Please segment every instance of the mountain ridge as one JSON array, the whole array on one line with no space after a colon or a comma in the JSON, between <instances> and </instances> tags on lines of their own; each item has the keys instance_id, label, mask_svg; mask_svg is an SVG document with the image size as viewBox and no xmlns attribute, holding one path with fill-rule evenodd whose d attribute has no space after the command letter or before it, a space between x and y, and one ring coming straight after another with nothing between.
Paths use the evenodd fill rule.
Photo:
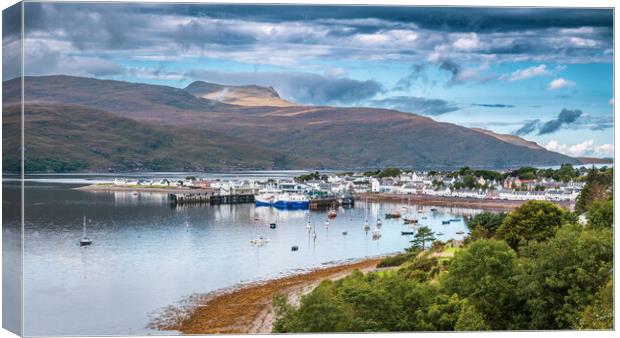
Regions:
<instances>
[{"instance_id":1,"label":"mountain ridge","mask_svg":"<svg viewBox=\"0 0 620 338\"><path fill-rule=\"evenodd\" d=\"M57 105L78 106L102 110L121 118L175 130L186 130L196 137L207 137L214 132L221 147L240 154L250 148L270 154L260 162L263 169L275 168L332 169L378 168L390 166L442 169L454 168L462 166L493 168L517 167L523 165L556 165L564 163L579 164L577 160L561 154L509 142L493 135L450 123L437 122L428 117L387 109L359 107L299 106L243 106L197 97L182 89L165 86L66 76L24 77L26 103L48 104L55 109L63 109ZM3 81L5 103L18 102L20 81ZM68 115L60 112L51 112L60 124ZM227 157L220 154L213 158L214 163Z\"/></svg>"}]
</instances>

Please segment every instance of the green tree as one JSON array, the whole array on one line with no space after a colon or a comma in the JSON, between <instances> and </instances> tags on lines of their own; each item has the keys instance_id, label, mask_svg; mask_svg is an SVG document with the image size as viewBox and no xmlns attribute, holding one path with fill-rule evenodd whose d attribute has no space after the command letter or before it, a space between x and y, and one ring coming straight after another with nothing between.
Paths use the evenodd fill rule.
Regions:
<instances>
[{"instance_id":1,"label":"green tree","mask_svg":"<svg viewBox=\"0 0 620 338\"><path fill-rule=\"evenodd\" d=\"M275 303L276 309L277 319L273 329L274 332L343 332L347 330L349 325L349 320L344 305L340 302L338 302L336 286L334 282L329 280L325 280L309 294L302 296L300 303L300 307L297 309L292 308L285 300L280 299Z\"/></svg>"},{"instance_id":2,"label":"green tree","mask_svg":"<svg viewBox=\"0 0 620 338\"><path fill-rule=\"evenodd\" d=\"M505 242L492 239L489 240L479 240L472 243L466 248L457 252L448 267L448 272L442 279L442 284L449 294L456 293L463 299L467 298L470 302L481 314L491 329L506 329L510 327L512 317L521 310L515 302L513 276L516 270L516 253Z\"/></svg>"},{"instance_id":3,"label":"green tree","mask_svg":"<svg viewBox=\"0 0 620 338\"><path fill-rule=\"evenodd\" d=\"M594 295L608 280L612 276L613 256L613 238L611 229L600 230L584 228L580 225L568 224L558 230L555 236L544 242L529 242L527 246L523 246L521 261L518 274L515 278L517 282L517 296L525 301L523 309L530 314L527 326L521 328L538 330L549 329L568 329L578 326L581 315L587 305L591 304Z\"/></svg>"},{"instance_id":4,"label":"green tree","mask_svg":"<svg viewBox=\"0 0 620 338\"><path fill-rule=\"evenodd\" d=\"M597 169L594 168L589 170L586 179L586 184L577 199L575 207L575 211L581 214L582 213L586 212L595 201L602 201L607 200L609 195L613 196L613 169L609 169L605 171L601 172Z\"/></svg>"},{"instance_id":5,"label":"green tree","mask_svg":"<svg viewBox=\"0 0 620 338\"><path fill-rule=\"evenodd\" d=\"M470 235L472 241L479 238L490 238L494 236L496 231L506 218L507 214L503 212L499 213L489 212L483 212L476 215L465 223L470 231L471 231L472 235ZM472 236L474 232L478 235Z\"/></svg>"},{"instance_id":6,"label":"green tree","mask_svg":"<svg viewBox=\"0 0 620 338\"><path fill-rule=\"evenodd\" d=\"M486 323L483 315L472 305L466 300L464 300L454 329L457 331L478 331L489 330L490 328Z\"/></svg>"},{"instance_id":7,"label":"green tree","mask_svg":"<svg viewBox=\"0 0 620 338\"><path fill-rule=\"evenodd\" d=\"M388 177L399 177L401 173L401 170L397 168L386 168L377 175L377 177L381 178Z\"/></svg>"},{"instance_id":8,"label":"green tree","mask_svg":"<svg viewBox=\"0 0 620 338\"><path fill-rule=\"evenodd\" d=\"M588 226L594 228L609 228L613 227L613 219L614 209L613 200L611 199L603 202L596 201L592 204L589 210L586 215L588 222Z\"/></svg>"},{"instance_id":9,"label":"green tree","mask_svg":"<svg viewBox=\"0 0 620 338\"><path fill-rule=\"evenodd\" d=\"M411 245L411 248L415 249L419 249L426 250L426 243L433 242L436 238L434 237L435 233L429 228L425 226L419 228L414 236L413 240L410 241Z\"/></svg>"},{"instance_id":10,"label":"green tree","mask_svg":"<svg viewBox=\"0 0 620 338\"><path fill-rule=\"evenodd\" d=\"M598 291L594 297L593 303L587 306L584 310L581 315L580 321L577 327L579 329L597 329L608 330L613 329L614 321L614 294L613 279L610 279L608 283Z\"/></svg>"},{"instance_id":11,"label":"green tree","mask_svg":"<svg viewBox=\"0 0 620 338\"><path fill-rule=\"evenodd\" d=\"M565 221L567 216L565 210L550 202L544 201L527 201L509 214L498 229L496 234L498 238L506 241L513 249L517 250L522 242L526 242L532 240L543 241L554 235L557 230Z\"/></svg>"},{"instance_id":12,"label":"green tree","mask_svg":"<svg viewBox=\"0 0 620 338\"><path fill-rule=\"evenodd\" d=\"M477 183L476 180L476 178L472 175L466 175L463 177L463 181L462 183L464 187L471 189L475 188Z\"/></svg>"}]
</instances>

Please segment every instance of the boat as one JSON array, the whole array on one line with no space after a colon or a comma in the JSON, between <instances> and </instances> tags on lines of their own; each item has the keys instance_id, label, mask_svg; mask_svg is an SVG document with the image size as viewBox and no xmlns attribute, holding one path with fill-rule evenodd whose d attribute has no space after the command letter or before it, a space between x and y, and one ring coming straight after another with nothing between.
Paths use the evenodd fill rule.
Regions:
<instances>
[{"instance_id":1,"label":"boat","mask_svg":"<svg viewBox=\"0 0 620 338\"><path fill-rule=\"evenodd\" d=\"M369 230L370 228L370 226L367 219L364 224L364 230Z\"/></svg>"},{"instance_id":2,"label":"boat","mask_svg":"<svg viewBox=\"0 0 620 338\"><path fill-rule=\"evenodd\" d=\"M276 223L271 223L270 226L271 229L276 229Z\"/></svg>"},{"instance_id":3,"label":"boat","mask_svg":"<svg viewBox=\"0 0 620 338\"><path fill-rule=\"evenodd\" d=\"M306 227L308 230L312 229L312 226L310 221L307 221Z\"/></svg>"},{"instance_id":4,"label":"boat","mask_svg":"<svg viewBox=\"0 0 620 338\"><path fill-rule=\"evenodd\" d=\"M462 220L458 218L454 218L449 220L451 222L458 222Z\"/></svg>"},{"instance_id":5,"label":"boat","mask_svg":"<svg viewBox=\"0 0 620 338\"><path fill-rule=\"evenodd\" d=\"M450 220L446 220L442 221L442 223L443 225L450 224Z\"/></svg>"},{"instance_id":6,"label":"boat","mask_svg":"<svg viewBox=\"0 0 620 338\"><path fill-rule=\"evenodd\" d=\"M296 246L293 246L291 247L291 251L298 251L299 247L295 245Z\"/></svg>"},{"instance_id":7,"label":"boat","mask_svg":"<svg viewBox=\"0 0 620 338\"><path fill-rule=\"evenodd\" d=\"M417 224L418 222L418 220L414 218L413 219L403 218L404 222L404 224Z\"/></svg>"},{"instance_id":8,"label":"boat","mask_svg":"<svg viewBox=\"0 0 620 338\"><path fill-rule=\"evenodd\" d=\"M277 197L278 196L272 193L264 193L262 194L256 195L254 199L255 201L255 205L258 206L273 206Z\"/></svg>"},{"instance_id":9,"label":"boat","mask_svg":"<svg viewBox=\"0 0 620 338\"><path fill-rule=\"evenodd\" d=\"M401 235L414 235L414 231L401 231Z\"/></svg>"},{"instance_id":10,"label":"boat","mask_svg":"<svg viewBox=\"0 0 620 338\"><path fill-rule=\"evenodd\" d=\"M430 208L430 211L436 212L438 209L436 208Z\"/></svg>"},{"instance_id":11,"label":"boat","mask_svg":"<svg viewBox=\"0 0 620 338\"><path fill-rule=\"evenodd\" d=\"M444 233L440 232L438 232L437 235L440 236L444 235Z\"/></svg>"},{"instance_id":12,"label":"boat","mask_svg":"<svg viewBox=\"0 0 620 338\"><path fill-rule=\"evenodd\" d=\"M378 218L376 222L377 227L381 227L382 226L382 222L381 219Z\"/></svg>"},{"instance_id":13,"label":"boat","mask_svg":"<svg viewBox=\"0 0 620 338\"><path fill-rule=\"evenodd\" d=\"M330 218L335 218L337 215L336 211L334 209L330 209L327 215L329 219Z\"/></svg>"},{"instance_id":14,"label":"boat","mask_svg":"<svg viewBox=\"0 0 620 338\"><path fill-rule=\"evenodd\" d=\"M325 224L326 227L330 225L330 221L328 220L326 220L324 224Z\"/></svg>"},{"instance_id":15,"label":"boat","mask_svg":"<svg viewBox=\"0 0 620 338\"><path fill-rule=\"evenodd\" d=\"M259 245L263 245L269 242L269 239L266 238L261 235L256 238L251 240L250 241L251 244Z\"/></svg>"},{"instance_id":16,"label":"boat","mask_svg":"<svg viewBox=\"0 0 620 338\"><path fill-rule=\"evenodd\" d=\"M425 220L428 218L426 216L422 216L421 219Z\"/></svg>"},{"instance_id":17,"label":"boat","mask_svg":"<svg viewBox=\"0 0 620 338\"><path fill-rule=\"evenodd\" d=\"M386 213L385 216L386 220L388 218L400 218L401 216L400 212L398 211L396 211L392 213Z\"/></svg>"},{"instance_id":18,"label":"boat","mask_svg":"<svg viewBox=\"0 0 620 338\"><path fill-rule=\"evenodd\" d=\"M255 206L271 206L282 209L309 209L309 199L305 195L299 194L293 194L285 193L276 195L276 194L271 193L258 194L260 195L255 196Z\"/></svg>"},{"instance_id":19,"label":"boat","mask_svg":"<svg viewBox=\"0 0 620 338\"><path fill-rule=\"evenodd\" d=\"M92 240L91 240L87 237L86 236L86 218L84 215L83 224L83 238L79 241L79 245L82 246L87 246L92 244Z\"/></svg>"},{"instance_id":20,"label":"boat","mask_svg":"<svg viewBox=\"0 0 620 338\"><path fill-rule=\"evenodd\" d=\"M464 234L464 231L457 231L456 234L460 235Z\"/></svg>"},{"instance_id":21,"label":"boat","mask_svg":"<svg viewBox=\"0 0 620 338\"><path fill-rule=\"evenodd\" d=\"M342 232L342 235L347 235L348 233L348 231L346 230Z\"/></svg>"},{"instance_id":22,"label":"boat","mask_svg":"<svg viewBox=\"0 0 620 338\"><path fill-rule=\"evenodd\" d=\"M373 231L372 235L372 239L375 240L379 240L377 239L381 238L381 231L377 228L376 227Z\"/></svg>"},{"instance_id":23,"label":"boat","mask_svg":"<svg viewBox=\"0 0 620 338\"><path fill-rule=\"evenodd\" d=\"M132 194L133 196L137 196L140 194L136 191L133 191Z\"/></svg>"},{"instance_id":24,"label":"boat","mask_svg":"<svg viewBox=\"0 0 620 338\"><path fill-rule=\"evenodd\" d=\"M317 235L315 230L314 232L313 230L312 236L314 241L315 240L316 240Z\"/></svg>"},{"instance_id":25,"label":"boat","mask_svg":"<svg viewBox=\"0 0 620 338\"><path fill-rule=\"evenodd\" d=\"M279 194L274 203L274 207L284 209L309 209L309 199L305 195L299 194Z\"/></svg>"}]
</instances>

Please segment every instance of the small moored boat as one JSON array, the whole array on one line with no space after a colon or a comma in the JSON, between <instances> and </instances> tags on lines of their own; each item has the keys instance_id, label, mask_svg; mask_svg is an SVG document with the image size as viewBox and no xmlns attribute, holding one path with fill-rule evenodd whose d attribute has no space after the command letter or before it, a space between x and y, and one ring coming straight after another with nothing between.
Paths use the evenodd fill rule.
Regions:
<instances>
[{"instance_id":1,"label":"small moored boat","mask_svg":"<svg viewBox=\"0 0 620 338\"><path fill-rule=\"evenodd\" d=\"M400 212L398 211L396 211L392 213L386 213L385 216L386 220L388 218L400 218L401 216Z\"/></svg>"},{"instance_id":2,"label":"small moored boat","mask_svg":"<svg viewBox=\"0 0 620 338\"><path fill-rule=\"evenodd\" d=\"M79 245L82 246L88 246L92 244L92 240L91 240L87 237L86 236L86 218L84 215L83 224L83 238L79 241Z\"/></svg>"}]
</instances>

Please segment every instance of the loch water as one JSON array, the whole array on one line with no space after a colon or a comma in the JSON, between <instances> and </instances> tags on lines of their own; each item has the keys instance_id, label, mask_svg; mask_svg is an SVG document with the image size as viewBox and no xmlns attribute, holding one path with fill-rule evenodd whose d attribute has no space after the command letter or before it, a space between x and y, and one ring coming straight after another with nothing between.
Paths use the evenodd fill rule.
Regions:
<instances>
[{"instance_id":1,"label":"loch water","mask_svg":"<svg viewBox=\"0 0 620 338\"><path fill-rule=\"evenodd\" d=\"M358 200L353 208L339 208L337 217L326 225L327 211L281 210L251 204L171 207L165 194L121 192L91 192L73 189L86 184L110 180L111 176L91 175L43 175L28 177L24 184L24 208L25 214L23 259L24 335L99 335L166 334L147 329L150 315L195 293L205 293L242 283L279 277L315 268L401 251L408 246L412 236L403 236L400 232L414 229L399 219L385 219L384 214L398 210L406 217L419 218L419 225L429 226L440 240L462 239L464 235L456 232L467 232L463 218L481 212L477 209L435 207L410 205L404 199L402 203L368 203ZM10 223L19 223L17 206L9 205L20 192L20 181L8 177L3 180L4 205L3 234L6 239L21 237ZM84 215L87 219L87 235L93 242L92 246L79 247ZM259 177L281 177L295 173L268 172L247 174ZM381 238L373 241L372 234L378 217L382 219ZM261 235L269 239L269 243L263 246L252 245L249 241ZM317 235L315 240L306 227L308 219ZM363 225L367 216L371 230L366 232ZM441 223L449 219L459 219L448 224ZM269 223L276 223L276 229L270 229ZM299 246L298 251L292 251L291 246Z\"/></svg>"}]
</instances>

